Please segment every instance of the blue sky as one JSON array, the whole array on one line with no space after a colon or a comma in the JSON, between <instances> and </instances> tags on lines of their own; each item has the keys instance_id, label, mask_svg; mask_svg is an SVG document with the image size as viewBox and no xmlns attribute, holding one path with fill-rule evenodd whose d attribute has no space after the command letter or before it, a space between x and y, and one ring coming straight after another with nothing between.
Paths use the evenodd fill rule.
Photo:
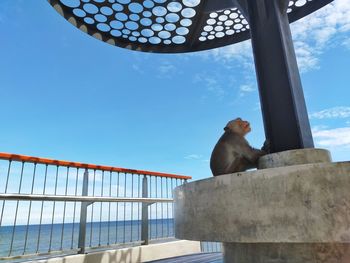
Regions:
<instances>
[{"instance_id":1,"label":"blue sky","mask_svg":"<svg viewBox=\"0 0 350 263\"><path fill-rule=\"evenodd\" d=\"M189 54L150 54L126 50L103 43L78 30L61 17L45 0L0 0L0 110L1 114L0 151L5 152L106 165L190 175L197 179L211 176L208 160L212 149L228 121L239 116L251 121L252 131L247 138L253 146L260 147L264 140L264 134L251 50L250 41L224 48ZM332 4L293 24L292 29L305 96L316 146L331 150L334 161L350 160L350 104L349 100L350 86L350 2L346 0L335 0Z\"/></svg>"}]
</instances>

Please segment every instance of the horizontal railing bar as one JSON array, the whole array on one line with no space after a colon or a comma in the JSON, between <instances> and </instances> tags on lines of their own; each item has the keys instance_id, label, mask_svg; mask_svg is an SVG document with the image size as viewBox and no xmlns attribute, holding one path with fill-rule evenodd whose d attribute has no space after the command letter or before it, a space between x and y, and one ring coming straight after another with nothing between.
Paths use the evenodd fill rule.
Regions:
<instances>
[{"instance_id":1,"label":"horizontal railing bar","mask_svg":"<svg viewBox=\"0 0 350 263\"><path fill-rule=\"evenodd\" d=\"M13 161L28 162L32 163L41 164L60 166L78 168L97 170L126 173L146 175L163 177L188 180L193 178L189 176L171 174L158 172L147 171L143 170L139 170L124 168L115 167L90 164L81 163L77 162L73 162L43 158L21 155L5 153L0 153L0 159L5 160Z\"/></svg>"},{"instance_id":2,"label":"horizontal railing bar","mask_svg":"<svg viewBox=\"0 0 350 263\"><path fill-rule=\"evenodd\" d=\"M107 248L119 248L117 249L125 248L129 248L134 246L138 246L144 243L144 241L140 240L137 241L121 243L118 243L106 245L96 246L87 246L86 249L87 251L85 252L90 252L94 251L103 250Z\"/></svg>"},{"instance_id":3,"label":"horizontal railing bar","mask_svg":"<svg viewBox=\"0 0 350 263\"><path fill-rule=\"evenodd\" d=\"M7 193L3 194L0 194L0 200L16 200L39 201L56 201L89 202L123 202L146 203L166 203L173 202L173 199L167 198L140 198L136 197L132 198L124 197L106 197L78 196L74 196L52 195L43 195L21 194L12 194Z\"/></svg>"}]
</instances>

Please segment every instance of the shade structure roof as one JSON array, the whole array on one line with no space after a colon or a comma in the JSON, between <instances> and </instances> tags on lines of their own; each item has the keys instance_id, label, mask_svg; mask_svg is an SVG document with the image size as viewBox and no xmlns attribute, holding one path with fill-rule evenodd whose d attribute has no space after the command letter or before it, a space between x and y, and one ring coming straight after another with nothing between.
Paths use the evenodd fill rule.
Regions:
<instances>
[{"instance_id":1,"label":"shade structure roof","mask_svg":"<svg viewBox=\"0 0 350 263\"><path fill-rule=\"evenodd\" d=\"M119 47L145 52L168 53L174 53L189 52L210 49L236 43L250 38L249 25L247 20L237 7L234 0L48 0L51 5L67 20L82 31L100 40ZM291 23L311 13L327 4L333 0L290 0L287 12Z\"/></svg>"}]
</instances>

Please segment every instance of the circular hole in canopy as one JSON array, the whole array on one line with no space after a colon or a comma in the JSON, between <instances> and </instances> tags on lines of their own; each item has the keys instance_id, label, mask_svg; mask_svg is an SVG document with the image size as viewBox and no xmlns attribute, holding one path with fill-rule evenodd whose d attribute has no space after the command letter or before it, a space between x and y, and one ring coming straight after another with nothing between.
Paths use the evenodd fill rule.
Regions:
<instances>
[{"instance_id":1,"label":"circular hole in canopy","mask_svg":"<svg viewBox=\"0 0 350 263\"><path fill-rule=\"evenodd\" d=\"M151 37L150 39L149 37L149 42L153 44L159 44L161 41L162 40L158 37Z\"/></svg>"},{"instance_id":2,"label":"circular hole in canopy","mask_svg":"<svg viewBox=\"0 0 350 263\"><path fill-rule=\"evenodd\" d=\"M221 38L225 36L226 35L222 32L219 32L215 34L216 37Z\"/></svg>"},{"instance_id":3,"label":"circular hole in canopy","mask_svg":"<svg viewBox=\"0 0 350 263\"><path fill-rule=\"evenodd\" d=\"M171 23L176 23L179 19L179 15L178 15L174 13L170 13L166 15L166 20Z\"/></svg>"},{"instance_id":4,"label":"circular hole in canopy","mask_svg":"<svg viewBox=\"0 0 350 263\"><path fill-rule=\"evenodd\" d=\"M97 28L101 31L106 32L110 31L111 27L110 29L110 26L104 23L99 23L98 25L97 23Z\"/></svg>"},{"instance_id":5,"label":"circular hole in canopy","mask_svg":"<svg viewBox=\"0 0 350 263\"><path fill-rule=\"evenodd\" d=\"M129 18L128 17L126 14L122 13L117 13L115 16L116 19L121 21L125 21Z\"/></svg>"},{"instance_id":6,"label":"circular hole in canopy","mask_svg":"<svg viewBox=\"0 0 350 263\"><path fill-rule=\"evenodd\" d=\"M230 29L231 30L227 30L226 33L228 35L233 35L234 34L234 30Z\"/></svg>"},{"instance_id":7,"label":"circular hole in canopy","mask_svg":"<svg viewBox=\"0 0 350 263\"><path fill-rule=\"evenodd\" d=\"M213 29L213 27L212 26L208 26L208 25L204 27L204 31L212 31Z\"/></svg>"},{"instance_id":8,"label":"circular hole in canopy","mask_svg":"<svg viewBox=\"0 0 350 263\"><path fill-rule=\"evenodd\" d=\"M90 17L85 17L84 20L85 23L90 24L94 24L95 22L95 20Z\"/></svg>"},{"instance_id":9,"label":"circular hole in canopy","mask_svg":"<svg viewBox=\"0 0 350 263\"><path fill-rule=\"evenodd\" d=\"M243 25L241 24L236 24L232 27L236 30L239 30L243 28Z\"/></svg>"},{"instance_id":10,"label":"circular hole in canopy","mask_svg":"<svg viewBox=\"0 0 350 263\"><path fill-rule=\"evenodd\" d=\"M112 15L113 13L113 11L110 7L104 6L103 7L102 6L100 10L101 12L101 13L107 16Z\"/></svg>"},{"instance_id":11,"label":"circular hole in canopy","mask_svg":"<svg viewBox=\"0 0 350 263\"><path fill-rule=\"evenodd\" d=\"M143 37L139 37L141 38L138 38L138 41L142 43L146 43L147 41L147 39Z\"/></svg>"},{"instance_id":12,"label":"circular hole in canopy","mask_svg":"<svg viewBox=\"0 0 350 263\"><path fill-rule=\"evenodd\" d=\"M164 28L168 31L172 31L176 29L176 28L175 24L169 23L165 25Z\"/></svg>"},{"instance_id":13,"label":"circular hole in canopy","mask_svg":"<svg viewBox=\"0 0 350 263\"><path fill-rule=\"evenodd\" d=\"M162 42L167 45L171 44L171 41L167 39Z\"/></svg>"},{"instance_id":14,"label":"circular hole in canopy","mask_svg":"<svg viewBox=\"0 0 350 263\"><path fill-rule=\"evenodd\" d=\"M306 0L299 0L295 2L295 6L300 7L306 4Z\"/></svg>"},{"instance_id":15,"label":"circular hole in canopy","mask_svg":"<svg viewBox=\"0 0 350 263\"><path fill-rule=\"evenodd\" d=\"M117 0L119 3L124 4L129 4L130 2L130 0Z\"/></svg>"},{"instance_id":16,"label":"circular hole in canopy","mask_svg":"<svg viewBox=\"0 0 350 263\"><path fill-rule=\"evenodd\" d=\"M143 14L144 17L151 17L152 15L153 14L149 11L144 11Z\"/></svg>"},{"instance_id":17,"label":"circular hole in canopy","mask_svg":"<svg viewBox=\"0 0 350 263\"><path fill-rule=\"evenodd\" d=\"M107 21L107 17L101 14L96 14L94 17L96 21L101 22L103 23Z\"/></svg>"},{"instance_id":18,"label":"circular hole in canopy","mask_svg":"<svg viewBox=\"0 0 350 263\"><path fill-rule=\"evenodd\" d=\"M132 21L128 21L128 23L127 21L125 25L126 27L127 28L131 30L135 30L139 27L138 24L138 23Z\"/></svg>"},{"instance_id":19,"label":"circular hole in canopy","mask_svg":"<svg viewBox=\"0 0 350 263\"><path fill-rule=\"evenodd\" d=\"M186 8L182 10L181 13L183 17L188 18L193 18L191 17L195 16L196 13L194 9L190 8Z\"/></svg>"},{"instance_id":20,"label":"circular hole in canopy","mask_svg":"<svg viewBox=\"0 0 350 263\"><path fill-rule=\"evenodd\" d=\"M154 2L149 0L147 0L143 2L143 6L147 8L151 8L154 7Z\"/></svg>"},{"instance_id":21,"label":"circular hole in canopy","mask_svg":"<svg viewBox=\"0 0 350 263\"><path fill-rule=\"evenodd\" d=\"M188 28L184 27L179 27L176 29L176 33L179 35L184 35L188 34L189 31Z\"/></svg>"},{"instance_id":22,"label":"circular hole in canopy","mask_svg":"<svg viewBox=\"0 0 350 263\"><path fill-rule=\"evenodd\" d=\"M123 34L128 35L132 32L131 31L127 29L123 29L122 32Z\"/></svg>"},{"instance_id":23,"label":"circular hole in canopy","mask_svg":"<svg viewBox=\"0 0 350 263\"><path fill-rule=\"evenodd\" d=\"M78 0L60 0L60 2L66 6L73 8L79 7L80 3L80 1Z\"/></svg>"},{"instance_id":24,"label":"circular hole in canopy","mask_svg":"<svg viewBox=\"0 0 350 263\"><path fill-rule=\"evenodd\" d=\"M185 42L186 41L185 37L181 36L176 36L172 38L172 41L176 44L181 44Z\"/></svg>"},{"instance_id":25,"label":"circular hole in canopy","mask_svg":"<svg viewBox=\"0 0 350 263\"><path fill-rule=\"evenodd\" d=\"M110 22L110 26L115 29L119 29L123 28L124 24L123 23L119 21L114 20Z\"/></svg>"},{"instance_id":26,"label":"circular hole in canopy","mask_svg":"<svg viewBox=\"0 0 350 263\"><path fill-rule=\"evenodd\" d=\"M121 31L117 30L111 30L110 32L112 36L119 37L122 35Z\"/></svg>"},{"instance_id":27,"label":"circular hole in canopy","mask_svg":"<svg viewBox=\"0 0 350 263\"><path fill-rule=\"evenodd\" d=\"M142 18L140 21L140 23L144 26L150 26L152 24L152 20L148 18Z\"/></svg>"},{"instance_id":28,"label":"circular hole in canopy","mask_svg":"<svg viewBox=\"0 0 350 263\"><path fill-rule=\"evenodd\" d=\"M167 31L160 31L158 34L159 37L163 39L166 39L170 37L172 35Z\"/></svg>"},{"instance_id":29,"label":"circular hole in canopy","mask_svg":"<svg viewBox=\"0 0 350 263\"><path fill-rule=\"evenodd\" d=\"M85 17L86 16L86 12L84 10L77 8L76 7L73 11L74 15L78 16L79 17Z\"/></svg>"},{"instance_id":30,"label":"circular hole in canopy","mask_svg":"<svg viewBox=\"0 0 350 263\"><path fill-rule=\"evenodd\" d=\"M162 17L157 17L156 20L157 23L164 23L165 19Z\"/></svg>"},{"instance_id":31,"label":"circular hole in canopy","mask_svg":"<svg viewBox=\"0 0 350 263\"><path fill-rule=\"evenodd\" d=\"M193 7L197 6L200 2L200 0L183 0L183 4L189 7Z\"/></svg>"},{"instance_id":32,"label":"circular hole in canopy","mask_svg":"<svg viewBox=\"0 0 350 263\"><path fill-rule=\"evenodd\" d=\"M224 29L223 26L217 26L213 29L216 31L222 31Z\"/></svg>"},{"instance_id":33,"label":"circular hole in canopy","mask_svg":"<svg viewBox=\"0 0 350 263\"><path fill-rule=\"evenodd\" d=\"M135 14L130 14L129 16L130 20L137 21L140 19L139 15Z\"/></svg>"},{"instance_id":34,"label":"circular hole in canopy","mask_svg":"<svg viewBox=\"0 0 350 263\"><path fill-rule=\"evenodd\" d=\"M167 13L167 9L165 7L159 6L157 6L153 8L152 11L154 15L159 16L163 16Z\"/></svg>"},{"instance_id":35,"label":"circular hole in canopy","mask_svg":"<svg viewBox=\"0 0 350 263\"><path fill-rule=\"evenodd\" d=\"M178 2L172 2L167 5L167 9L171 12L178 12L182 9L182 5Z\"/></svg>"},{"instance_id":36,"label":"circular hole in canopy","mask_svg":"<svg viewBox=\"0 0 350 263\"><path fill-rule=\"evenodd\" d=\"M148 29L143 29L141 32L142 35L146 37L150 37L154 35L154 32L152 30Z\"/></svg>"},{"instance_id":37,"label":"circular hole in canopy","mask_svg":"<svg viewBox=\"0 0 350 263\"><path fill-rule=\"evenodd\" d=\"M86 12L92 14L96 14L98 12L98 8L93 4L87 3L86 5L85 3L83 7Z\"/></svg>"},{"instance_id":38,"label":"circular hole in canopy","mask_svg":"<svg viewBox=\"0 0 350 263\"><path fill-rule=\"evenodd\" d=\"M231 26L235 23L231 20L228 20L224 22L225 26Z\"/></svg>"},{"instance_id":39,"label":"circular hole in canopy","mask_svg":"<svg viewBox=\"0 0 350 263\"><path fill-rule=\"evenodd\" d=\"M161 31L163 28L163 26L159 24L152 24L151 28L153 29L151 30L157 31Z\"/></svg>"},{"instance_id":40,"label":"circular hole in canopy","mask_svg":"<svg viewBox=\"0 0 350 263\"><path fill-rule=\"evenodd\" d=\"M143 6L141 4L134 2L130 4L129 3L128 8L129 10L134 13L141 13L143 10Z\"/></svg>"},{"instance_id":41,"label":"circular hole in canopy","mask_svg":"<svg viewBox=\"0 0 350 263\"><path fill-rule=\"evenodd\" d=\"M215 38L214 35L209 35L208 38L210 40L214 39Z\"/></svg>"},{"instance_id":42,"label":"circular hole in canopy","mask_svg":"<svg viewBox=\"0 0 350 263\"><path fill-rule=\"evenodd\" d=\"M192 20L185 18L186 19L182 19L180 22L180 23L182 26L186 26L186 27L191 25L192 24Z\"/></svg>"},{"instance_id":43,"label":"circular hole in canopy","mask_svg":"<svg viewBox=\"0 0 350 263\"><path fill-rule=\"evenodd\" d=\"M117 3L116 3L112 5L112 7L115 11L119 12L117 11L122 11L123 10L123 6L121 4Z\"/></svg>"},{"instance_id":44,"label":"circular hole in canopy","mask_svg":"<svg viewBox=\"0 0 350 263\"><path fill-rule=\"evenodd\" d=\"M238 14L236 13L232 13L228 16L232 19L236 19L238 16Z\"/></svg>"},{"instance_id":45,"label":"circular hole in canopy","mask_svg":"<svg viewBox=\"0 0 350 263\"><path fill-rule=\"evenodd\" d=\"M207 22L208 25L214 25L216 22L216 20L214 19L208 19Z\"/></svg>"},{"instance_id":46,"label":"circular hole in canopy","mask_svg":"<svg viewBox=\"0 0 350 263\"><path fill-rule=\"evenodd\" d=\"M220 15L218 19L221 21L224 21L228 19L229 18L225 15Z\"/></svg>"},{"instance_id":47,"label":"circular hole in canopy","mask_svg":"<svg viewBox=\"0 0 350 263\"><path fill-rule=\"evenodd\" d=\"M206 39L207 38L202 36L200 37L199 38L200 41L205 41Z\"/></svg>"}]
</instances>

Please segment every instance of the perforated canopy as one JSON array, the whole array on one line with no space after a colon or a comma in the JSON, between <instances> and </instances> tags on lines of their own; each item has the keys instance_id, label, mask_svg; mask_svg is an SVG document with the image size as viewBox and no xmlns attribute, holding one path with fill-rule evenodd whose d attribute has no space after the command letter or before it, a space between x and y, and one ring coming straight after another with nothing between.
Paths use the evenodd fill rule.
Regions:
<instances>
[{"instance_id":1,"label":"perforated canopy","mask_svg":"<svg viewBox=\"0 0 350 263\"><path fill-rule=\"evenodd\" d=\"M134 50L149 52L170 53L189 52L210 49L236 43L251 38L264 123L266 137L269 141L271 152L314 147L312 135L295 54L289 23L305 16L331 2L333 0L48 0L55 9L74 25L83 31L101 40L114 45Z\"/></svg>"},{"instance_id":2,"label":"perforated canopy","mask_svg":"<svg viewBox=\"0 0 350 263\"><path fill-rule=\"evenodd\" d=\"M248 19L240 12L234 0L48 0L51 5L66 19L81 30L103 41L113 45L134 50L149 52L170 53L187 52L210 49L236 43L250 38ZM292 22L316 10L330 2L329 0L290 0L287 10L289 21Z\"/></svg>"}]
</instances>

